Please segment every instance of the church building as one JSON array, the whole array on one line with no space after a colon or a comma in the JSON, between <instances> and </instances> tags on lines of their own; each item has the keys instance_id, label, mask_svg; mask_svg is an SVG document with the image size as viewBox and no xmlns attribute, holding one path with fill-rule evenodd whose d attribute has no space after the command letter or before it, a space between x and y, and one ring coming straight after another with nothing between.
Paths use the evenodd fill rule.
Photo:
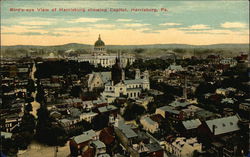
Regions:
<instances>
[{"instance_id":1,"label":"church building","mask_svg":"<svg viewBox=\"0 0 250 157\"><path fill-rule=\"evenodd\" d=\"M109 103L113 102L117 97L119 97L124 96L128 98L135 99L139 97L141 93L145 90L150 90L149 73L147 70L142 73L141 73L139 69L136 69L135 76L135 78L126 80L125 77L125 73L122 67L121 68L121 63L120 58L116 58L116 62L112 67L111 76L111 80L106 83L104 89L103 93L102 94L101 93L102 97L106 98Z\"/></svg>"}]
</instances>

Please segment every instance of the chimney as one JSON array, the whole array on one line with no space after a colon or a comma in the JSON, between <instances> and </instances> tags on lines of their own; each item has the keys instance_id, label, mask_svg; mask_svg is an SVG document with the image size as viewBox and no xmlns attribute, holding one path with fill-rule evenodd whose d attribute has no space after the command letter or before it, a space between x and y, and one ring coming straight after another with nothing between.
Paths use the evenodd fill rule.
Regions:
<instances>
[{"instance_id":1,"label":"chimney","mask_svg":"<svg viewBox=\"0 0 250 157\"><path fill-rule=\"evenodd\" d=\"M213 125L212 128L212 132L214 136L215 134L216 125Z\"/></svg>"}]
</instances>

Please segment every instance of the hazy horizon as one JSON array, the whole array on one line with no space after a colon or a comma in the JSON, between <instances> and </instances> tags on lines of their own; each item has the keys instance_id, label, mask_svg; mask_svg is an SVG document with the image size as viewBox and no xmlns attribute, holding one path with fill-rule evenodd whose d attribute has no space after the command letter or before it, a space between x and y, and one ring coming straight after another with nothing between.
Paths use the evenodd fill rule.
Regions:
<instances>
[{"instance_id":1,"label":"hazy horizon","mask_svg":"<svg viewBox=\"0 0 250 157\"><path fill-rule=\"evenodd\" d=\"M249 8L248 1L167 1L109 1L109 3L102 1L71 1L63 1L63 4L58 1L12 1L1 1L1 46L28 45L51 46L71 43L75 43L93 45L97 39L99 34L106 45L141 45L172 44L204 45L223 44L249 44ZM89 9L99 9L99 11L86 11ZM140 10L146 9L150 11L133 11L137 9ZM60 9L66 9L66 11L60 11ZM71 11L75 9L81 11ZM110 11L101 11L105 9ZM27 11L20 11L23 9ZM117 9L117 11L112 10Z\"/></svg>"}]
</instances>

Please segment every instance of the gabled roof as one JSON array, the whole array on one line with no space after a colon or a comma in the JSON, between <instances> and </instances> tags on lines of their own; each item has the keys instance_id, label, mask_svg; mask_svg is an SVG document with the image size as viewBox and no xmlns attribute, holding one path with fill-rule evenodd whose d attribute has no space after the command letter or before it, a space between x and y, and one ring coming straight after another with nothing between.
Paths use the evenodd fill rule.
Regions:
<instances>
[{"instance_id":1,"label":"gabled roof","mask_svg":"<svg viewBox=\"0 0 250 157\"><path fill-rule=\"evenodd\" d=\"M146 124L154 125L158 123L154 121L149 117L144 117L146 118L142 118L141 121L144 121L148 123Z\"/></svg>"},{"instance_id":2,"label":"gabled roof","mask_svg":"<svg viewBox=\"0 0 250 157\"><path fill-rule=\"evenodd\" d=\"M211 132L215 135L219 135L221 134L233 132L239 130L238 124L239 120L240 120L238 116L234 115L234 116L227 117L215 119L206 121L206 123L208 127ZM214 133L213 133L213 129L214 129Z\"/></svg>"},{"instance_id":3,"label":"gabled roof","mask_svg":"<svg viewBox=\"0 0 250 157\"><path fill-rule=\"evenodd\" d=\"M176 107L185 107L191 104L188 102L184 102L174 101L168 105L171 105L169 106Z\"/></svg>"},{"instance_id":4,"label":"gabled roof","mask_svg":"<svg viewBox=\"0 0 250 157\"><path fill-rule=\"evenodd\" d=\"M112 111L117 109L118 108L113 105L107 105L109 106L100 107L99 106L98 111L102 113L105 112Z\"/></svg>"},{"instance_id":5,"label":"gabled roof","mask_svg":"<svg viewBox=\"0 0 250 157\"><path fill-rule=\"evenodd\" d=\"M78 144L88 141L89 141L96 135L95 132L96 131L90 130L88 131L87 131L80 135L73 137L72 139Z\"/></svg>"},{"instance_id":6,"label":"gabled roof","mask_svg":"<svg viewBox=\"0 0 250 157\"><path fill-rule=\"evenodd\" d=\"M175 107L169 106L164 106L156 109L162 110L162 111L171 113L175 114L179 114L181 112L175 109L173 108Z\"/></svg>"},{"instance_id":7,"label":"gabled roof","mask_svg":"<svg viewBox=\"0 0 250 157\"><path fill-rule=\"evenodd\" d=\"M183 126L188 130L190 129L194 129L200 126L201 125L201 121L198 119L194 119L192 120L182 121Z\"/></svg>"},{"instance_id":8,"label":"gabled roof","mask_svg":"<svg viewBox=\"0 0 250 157\"><path fill-rule=\"evenodd\" d=\"M169 70L177 70L182 71L183 69L181 65L171 65L166 69Z\"/></svg>"},{"instance_id":9,"label":"gabled roof","mask_svg":"<svg viewBox=\"0 0 250 157\"><path fill-rule=\"evenodd\" d=\"M74 137L73 138L73 139L77 145L78 144L88 141L89 141L93 138L90 138L92 137L82 134Z\"/></svg>"},{"instance_id":10,"label":"gabled roof","mask_svg":"<svg viewBox=\"0 0 250 157\"><path fill-rule=\"evenodd\" d=\"M111 81L111 72L110 71L108 72L101 72L99 73L101 78L104 83L109 81L110 79Z\"/></svg>"},{"instance_id":11,"label":"gabled roof","mask_svg":"<svg viewBox=\"0 0 250 157\"><path fill-rule=\"evenodd\" d=\"M92 143L94 144L95 148L99 149L100 148L105 148L106 146L104 143L99 140L94 141Z\"/></svg>"},{"instance_id":12,"label":"gabled roof","mask_svg":"<svg viewBox=\"0 0 250 157\"><path fill-rule=\"evenodd\" d=\"M131 138L139 136L131 129L131 127L130 126L126 124L122 121L119 121L118 124L118 126L117 126L123 133L127 138Z\"/></svg>"}]
</instances>

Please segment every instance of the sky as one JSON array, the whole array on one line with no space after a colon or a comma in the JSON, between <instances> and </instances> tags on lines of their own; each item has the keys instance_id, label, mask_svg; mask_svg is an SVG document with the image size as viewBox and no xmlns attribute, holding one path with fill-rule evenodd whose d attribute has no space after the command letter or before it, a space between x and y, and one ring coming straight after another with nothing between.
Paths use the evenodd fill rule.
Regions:
<instances>
[{"instance_id":1,"label":"sky","mask_svg":"<svg viewBox=\"0 0 250 157\"><path fill-rule=\"evenodd\" d=\"M11 0L9 1L1 1L1 45L58 45L70 43L92 44L97 40L99 33L106 45L131 45L154 44L180 44L203 45L230 43L249 43L249 1L131 1L37 1L19 1ZM85 12L81 11L59 11L60 8L67 9L85 9ZM157 12L151 11L131 11L131 9L157 9ZM88 11L88 9L107 9L107 12L100 12ZM29 11L10 11L11 8L18 9L29 9ZM127 9L127 11L110 11L110 9ZM37 11L42 8L50 11Z\"/></svg>"}]
</instances>

